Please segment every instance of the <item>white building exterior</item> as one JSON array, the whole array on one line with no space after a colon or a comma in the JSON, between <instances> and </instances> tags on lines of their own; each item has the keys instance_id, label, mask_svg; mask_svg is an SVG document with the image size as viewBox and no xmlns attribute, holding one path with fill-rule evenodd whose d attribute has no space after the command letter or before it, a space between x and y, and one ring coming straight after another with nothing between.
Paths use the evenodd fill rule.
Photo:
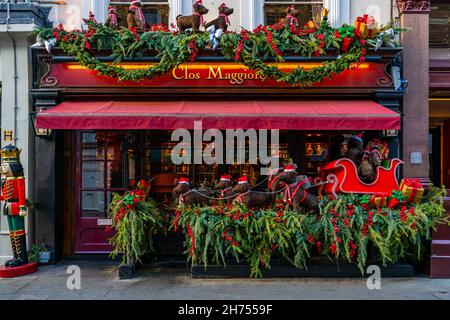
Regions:
<instances>
[{"instance_id":1,"label":"white building exterior","mask_svg":"<svg viewBox=\"0 0 450 320\"><path fill-rule=\"evenodd\" d=\"M36 24L16 24L8 26L0 20L0 79L2 83L1 106L1 134L2 146L9 144L3 141L5 130L14 130L15 144L22 149L22 159L28 184L28 197L33 200L34 170L39 170L39 164L35 164L34 157L34 134L29 117L29 112L32 108L29 92L31 84L30 45L35 41L29 36ZM374 16L380 24L386 24L398 14L396 9L392 7L393 0L324 0L323 5L330 10L329 20L335 26L345 23L352 24L357 16L367 13ZM62 23L66 29L81 28L81 19L88 16L89 11L93 11L98 22L104 22L107 16L108 0L66 0L59 4L41 5L52 7L48 18L55 25ZM210 13L205 17L206 21L216 18L218 6L223 2L234 9L234 14L230 17L231 23L231 30L238 31L242 28L251 29L260 24L264 24L264 2L279 3L281 1L247 0L203 0L203 4L210 9ZM169 23L175 22L176 16L180 14L187 15L192 13L192 0L168 0L169 12ZM8 228L5 217L0 216L0 258L6 258L11 256ZM33 217L30 216L28 226L29 244L33 242ZM302 4L310 1L286 1L281 5ZM7 34L7 29L16 41L16 47L15 54L11 38ZM4 9L8 0L0 0L0 10ZM14 68L14 55L16 54L17 68ZM156 3L151 1L143 1L144 5ZM15 90L18 94L15 99Z\"/></svg>"}]
</instances>

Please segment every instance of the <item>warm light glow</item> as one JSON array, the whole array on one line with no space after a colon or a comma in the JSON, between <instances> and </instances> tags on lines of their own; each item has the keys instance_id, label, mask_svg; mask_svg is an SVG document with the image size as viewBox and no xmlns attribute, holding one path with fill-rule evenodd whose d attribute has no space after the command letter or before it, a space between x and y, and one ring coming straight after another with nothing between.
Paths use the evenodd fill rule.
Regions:
<instances>
[{"instance_id":1,"label":"warm light glow","mask_svg":"<svg viewBox=\"0 0 450 320\"><path fill-rule=\"evenodd\" d=\"M186 63L181 66L187 66L193 69L197 70L208 69L211 67L216 68L220 66L222 70L248 70L248 67L241 64L235 63ZM318 63L305 63L288 62L284 63L269 63L268 65L272 66L276 66L282 70L291 70L300 67L306 69L310 69L322 66L324 64ZM154 63L148 63L144 64L138 63L134 64L126 63L116 65L127 70L139 70L148 68L155 65ZM88 68L77 64L67 64L66 67L69 70L88 70ZM363 63L359 65L359 69L369 69L369 63ZM354 67L358 64L352 64L352 67Z\"/></svg>"}]
</instances>

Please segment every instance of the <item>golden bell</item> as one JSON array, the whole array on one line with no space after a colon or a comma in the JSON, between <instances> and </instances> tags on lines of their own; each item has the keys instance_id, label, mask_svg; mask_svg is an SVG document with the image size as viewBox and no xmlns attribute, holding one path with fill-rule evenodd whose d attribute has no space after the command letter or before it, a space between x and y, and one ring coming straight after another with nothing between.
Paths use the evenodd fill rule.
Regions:
<instances>
[{"instance_id":1,"label":"golden bell","mask_svg":"<svg viewBox=\"0 0 450 320\"><path fill-rule=\"evenodd\" d=\"M328 17L329 11L330 10L326 8L322 8L322 16L323 18Z\"/></svg>"},{"instance_id":2,"label":"golden bell","mask_svg":"<svg viewBox=\"0 0 450 320\"><path fill-rule=\"evenodd\" d=\"M2 163L16 163L20 162L20 157L21 149L18 149L17 147L10 145L7 146L1 149L1 155Z\"/></svg>"}]
</instances>

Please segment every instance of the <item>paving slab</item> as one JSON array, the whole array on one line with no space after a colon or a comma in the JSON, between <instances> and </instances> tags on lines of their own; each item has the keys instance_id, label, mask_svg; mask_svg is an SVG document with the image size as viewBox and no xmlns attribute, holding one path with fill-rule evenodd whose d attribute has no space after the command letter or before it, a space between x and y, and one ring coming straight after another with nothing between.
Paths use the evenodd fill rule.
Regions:
<instances>
[{"instance_id":1,"label":"paving slab","mask_svg":"<svg viewBox=\"0 0 450 320\"><path fill-rule=\"evenodd\" d=\"M334 300L420 300L450 300L450 280L431 279L423 275L411 278L385 278L381 280L381 290L368 290L365 278L338 279L326 278L246 279L193 279L185 273L184 269L168 269L160 268L140 270L138 277L128 280L118 280L118 262L104 261L68 261L52 266L40 266L37 273L23 277L12 279L0 279L0 300L187 300L233 300L237 299L260 300L313 300L317 299ZM81 290L68 290L66 283L70 275L66 271L70 265L79 266L81 271Z\"/></svg>"}]
</instances>

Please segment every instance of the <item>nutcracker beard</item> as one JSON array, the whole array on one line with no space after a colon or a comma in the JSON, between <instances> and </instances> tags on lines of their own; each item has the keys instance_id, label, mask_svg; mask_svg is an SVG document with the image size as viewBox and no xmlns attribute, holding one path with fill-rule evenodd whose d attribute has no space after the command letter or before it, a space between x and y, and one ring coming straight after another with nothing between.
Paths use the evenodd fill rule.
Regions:
<instances>
[{"instance_id":1,"label":"nutcracker beard","mask_svg":"<svg viewBox=\"0 0 450 320\"><path fill-rule=\"evenodd\" d=\"M2 163L2 179L0 200L4 202L3 209L3 214L7 216L12 250L14 258L5 263L5 267L17 267L28 263L28 257L26 245L25 221L24 216L26 212L25 182L22 165L18 162L12 163Z\"/></svg>"}]
</instances>

